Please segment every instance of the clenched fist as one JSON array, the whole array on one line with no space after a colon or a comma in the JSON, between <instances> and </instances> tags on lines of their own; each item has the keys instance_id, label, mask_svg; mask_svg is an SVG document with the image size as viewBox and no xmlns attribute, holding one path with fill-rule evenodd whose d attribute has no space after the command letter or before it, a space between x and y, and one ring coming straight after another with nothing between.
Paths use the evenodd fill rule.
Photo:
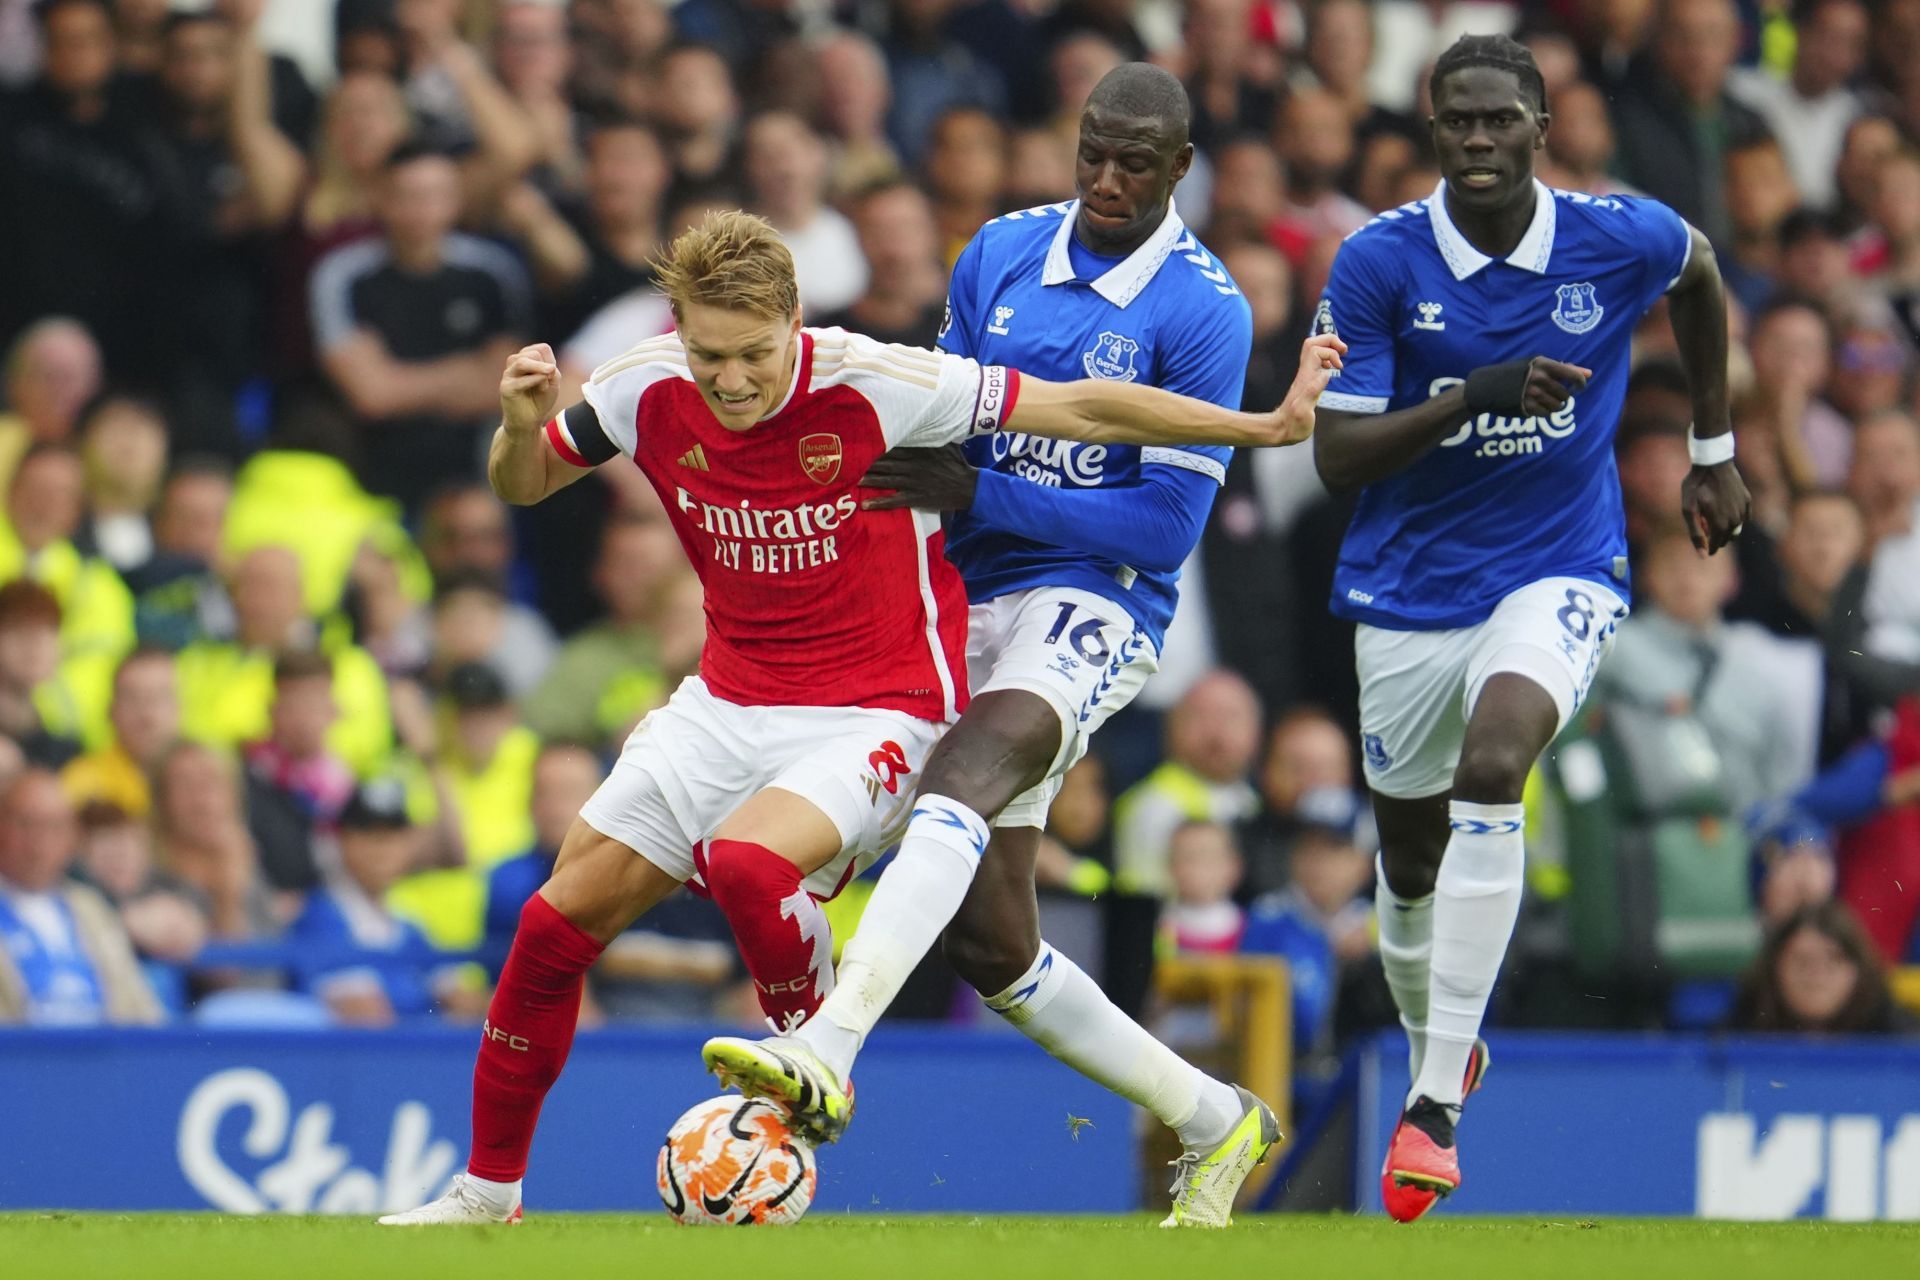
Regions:
<instances>
[{"instance_id":1,"label":"clenched fist","mask_svg":"<svg viewBox=\"0 0 1920 1280\"><path fill-rule=\"evenodd\" d=\"M547 343L537 343L522 348L509 359L499 385L503 424L509 432L537 432L553 416L557 404L560 374L553 351Z\"/></svg>"}]
</instances>

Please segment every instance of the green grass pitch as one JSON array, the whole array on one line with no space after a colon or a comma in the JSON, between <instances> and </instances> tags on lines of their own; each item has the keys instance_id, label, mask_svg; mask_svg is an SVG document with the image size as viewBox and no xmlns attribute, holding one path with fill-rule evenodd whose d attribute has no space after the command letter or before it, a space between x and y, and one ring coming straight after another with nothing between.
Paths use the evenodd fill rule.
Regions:
<instances>
[{"instance_id":1,"label":"green grass pitch","mask_svg":"<svg viewBox=\"0 0 1920 1280\"><path fill-rule=\"evenodd\" d=\"M342 1280L525 1277L529 1280L651 1279L821 1280L1108 1280L1136 1276L1184 1280L1269 1280L1273 1278L1541 1280L1759 1280L1912 1275L1920 1252L1920 1225L1807 1223L1748 1225L1684 1221L1436 1219L1407 1227L1369 1218L1301 1216L1243 1217L1230 1232L1161 1232L1151 1218L880 1217L820 1215L790 1229L700 1229L676 1227L658 1215L542 1215L516 1227L397 1231L343 1219L29 1213L0 1215L0 1275L9 1280L68 1278Z\"/></svg>"}]
</instances>

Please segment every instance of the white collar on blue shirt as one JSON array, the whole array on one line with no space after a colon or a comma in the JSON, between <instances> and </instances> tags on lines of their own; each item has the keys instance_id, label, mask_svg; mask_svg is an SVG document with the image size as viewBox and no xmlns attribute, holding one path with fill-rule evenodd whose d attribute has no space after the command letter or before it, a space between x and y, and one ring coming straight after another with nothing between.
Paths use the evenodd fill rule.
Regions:
<instances>
[{"instance_id":1,"label":"white collar on blue shirt","mask_svg":"<svg viewBox=\"0 0 1920 1280\"><path fill-rule=\"evenodd\" d=\"M1505 259L1509 264L1537 274L1545 274L1553 248L1557 214L1555 197L1550 189L1535 179L1536 204L1532 221L1512 253ZM1444 179L1429 200L1429 215L1437 243L1456 280L1465 280L1494 261L1474 247L1455 226L1446 209Z\"/></svg>"},{"instance_id":2,"label":"white collar on blue shirt","mask_svg":"<svg viewBox=\"0 0 1920 1280\"><path fill-rule=\"evenodd\" d=\"M1171 200L1167 215L1151 236L1130 255L1091 283L1090 287L1115 306L1125 308L1144 290L1187 230ZM1063 284L1077 278L1069 253L1069 239L1073 234L1080 202L1076 200L1070 203L1049 249L1042 276L1043 286Z\"/></svg>"}]
</instances>

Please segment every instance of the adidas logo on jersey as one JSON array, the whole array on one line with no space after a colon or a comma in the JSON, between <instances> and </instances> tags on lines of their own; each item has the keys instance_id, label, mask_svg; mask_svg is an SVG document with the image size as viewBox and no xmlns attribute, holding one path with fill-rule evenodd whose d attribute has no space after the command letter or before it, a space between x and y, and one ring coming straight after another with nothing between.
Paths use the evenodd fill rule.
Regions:
<instances>
[{"instance_id":1,"label":"adidas logo on jersey","mask_svg":"<svg viewBox=\"0 0 1920 1280\"><path fill-rule=\"evenodd\" d=\"M705 472L711 470L705 456L703 445L697 444L677 459L678 465Z\"/></svg>"}]
</instances>

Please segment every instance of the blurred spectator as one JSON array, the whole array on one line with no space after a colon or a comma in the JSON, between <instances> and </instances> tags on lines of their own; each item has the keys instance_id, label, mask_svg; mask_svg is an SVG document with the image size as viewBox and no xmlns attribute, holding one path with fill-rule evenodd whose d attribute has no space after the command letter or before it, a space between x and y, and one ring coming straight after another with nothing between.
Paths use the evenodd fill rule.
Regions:
<instances>
[{"instance_id":1,"label":"blurred spectator","mask_svg":"<svg viewBox=\"0 0 1920 1280\"><path fill-rule=\"evenodd\" d=\"M78 853L78 823L55 775L36 768L14 777L0 794L0 1024L154 1023L160 1020L160 1009L140 969L127 935L111 906L98 892L67 878Z\"/></svg>"},{"instance_id":2,"label":"blurred spectator","mask_svg":"<svg viewBox=\"0 0 1920 1280\"><path fill-rule=\"evenodd\" d=\"M1637 194L1613 177L1611 170L1617 149L1616 136L1603 93L1585 81L1576 81L1550 96L1553 121L1544 153L1538 164L1539 177L1550 186L1596 195Z\"/></svg>"},{"instance_id":3,"label":"blurred spectator","mask_svg":"<svg viewBox=\"0 0 1920 1280\"><path fill-rule=\"evenodd\" d=\"M1246 921L1243 910L1233 899L1242 877L1243 861L1232 831L1221 823L1196 820L1182 823L1169 836L1167 857L1170 894L1161 916L1162 936L1174 951L1189 953L1232 953L1239 950Z\"/></svg>"},{"instance_id":4,"label":"blurred spectator","mask_svg":"<svg viewBox=\"0 0 1920 1280\"><path fill-rule=\"evenodd\" d=\"M543 297L541 328L555 342L571 338L593 314L652 282L649 258L661 245L662 205L671 176L663 148L653 130L636 121L615 121L598 127L587 137L583 200L564 217L530 186L517 187L503 204L503 224L524 246Z\"/></svg>"},{"instance_id":5,"label":"blurred spectator","mask_svg":"<svg viewBox=\"0 0 1920 1280\"><path fill-rule=\"evenodd\" d=\"M932 346L941 330L946 284L937 229L929 202L919 189L903 179L895 179L855 195L850 211L859 244L870 270L866 290L845 310L828 314L813 322L826 327L839 326L886 342L921 347Z\"/></svg>"},{"instance_id":6,"label":"blurred spectator","mask_svg":"<svg viewBox=\"0 0 1920 1280\"><path fill-rule=\"evenodd\" d=\"M978 108L960 107L942 114L932 126L925 180L940 230L943 262L949 267L982 224L1003 212L1000 203L1005 183L1005 141L1003 131L993 116ZM1071 190L1059 193L1057 199L1069 199Z\"/></svg>"},{"instance_id":7,"label":"blurred spectator","mask_svg":"<svg viewBox=\"0 0 1920 1280\"><path fill-rule=\"evenodd\" d=\"M1370 98L1387 109L1397 111L1417 110L1416 99L1423 96L1425 75L1433 60L1462 34L1511 34L1519 22L1518 5L1500 0L1377 0L1373 5L1373 61L1369 74Z\"/></svg>"},{"instance_id":8,"label":"blurred spectator","mask_svg":"<svg viewBox=\"0 0 1920 1280\"><path fill-rule=\"evenodd\" d=\"M1283 161L1286 201L1272 232L1273 240L1294 266L1302 266L1311 243L1324 236L1344 237L1366 223L1372 215L1337 188L1354 156L1354 130L1342 102L1324 89L1296 89L1282 105L1277 119L1275 145Z\"/></svg>"},{"instance_id":9,"label":"blurred spectator","mask_svg":"<svg viewBox=\"0 0 1920 1280\"><path fill-rule=\"evenodd\" d=\"M1860 0L1813 0L1793 6L1796 38L1792 74L1782 80L1757 67L1736 69L1728 78L1728 92L1757 112L1780 142L1792 172L1793 183L1810 204L1822 208L1832 207L1836 196L1834 177L1847 127L1863 108L1852 83L1865 64L1869 23L1868 7Z\"/></svg>"},{"instance_id":10,"label":"blurred spectator","mask_svg":"<svg viewBox=\"0 0 1920 1280\"><path fill-rule=\"evenodd\" d=\"M157 863L193 890L205 907L213 936L230 939L257 939L277 935L285 919L262 872L260 852L245 820L241 774L234 760L214 748L195 742L177 742L163 754L153 774L153 825Z\"/></svg>"},{"instance_id":11,"label":"blurred spectator","mask_svg":"<svg viewBox=\"0 0 1920 1280\"><path fill-rule=\"evenodd\" d=\"M100 392L102 377L100 351L83 324L61 316L36 321L21 331L8 350L4 370L5 413L0 413L0 485L9 484L20 458L31 444L67 442L82 411Z\"/></svg>"},{"instance_id":12,"label":"blurred spectator","mask_svg":"<svg viewBox=\"0 0 1920 1280\"><path fill-rule=\"evenodd\" d=\"M1828 398L1836 410L1856 425L1878 413L1901 408L1908 378L1909 352L1905 341L1896 333L1892 319L1867 314L1864 307L1840 326L1834 357L1834 376L1829 385Z\"/></svg>"},{"instance_id":13,"label":"blurred spectator","mask_svg":"<svg viewBox=\"0 0 1920 1280\"><path fill-rule=\"evenodd\" d=\"M481 568L451 569L437 584L432 610L433 647L426 674L431 681L446 676L454 667L466 663L483 663L506 682L508 694L516 698L536 687L551 665L557 646L549 631L514 628L516 615L498 576Z\"/></svg>"},{"instance_id":14,"label":"blurred spectator","mask_svg":"<svg viewBox=\"0 0 1920 1280\"><path fill-rule=\"evenodd\" d=\"M1245 136L1225 140L1212 154L1215 172L1211 214L1207 225L1209 240L1223 252L1237 241L1268 239L1278 221L1285 201L1280 162L1272 147L1259 137Z\"/></svg>"},{"instance_id":15,"label":"blurred spectator","mask_svg":"<svg viewBox=\"0 0 1920 1280\"><path fill-rule=\"evenodd\" d=\"M283 227L298 200L306 180L306 162L298 147L274 123L270 66L248 23L236 25L216 10L168 13L161 29L155 124L148 143L168 231L165 252L156 255L154 287L165 303L170 324L157 327L147 341L162 354L164 385L180 414L175 437L184 448L233 452L237 447L232 405L238 388L263 364L266 306L257 235Z\"/></svg>"},{"instance_id":16,"label":"blurred spectator","mask_svg":"<svg viewBox=\"0 0 1920 1280\"><path fill-rule=\"evenodd\" d=\"M1418 151L1416 144L1404 133L1393 130L1379 130L1368 135L1359 143L1347 189L1364 209L1376 213L1395 207L1399 202L1400 187L1408 172L1415 167Z\"/></svg>"},{"instance_id":17,"label":"blurred spectator","mask_svg":"<svg viewBox=\"0 0 1920 1280\"><path fill-rule=\"evenodd\" d=\"M37 444L22 457L9 488L4 523L0 523L0 582L24 576L48 588L60 604L61 680L75 700L80 735L91 742L103 735L113 673L118 660L134 643L133 599L109 563L80 551L72 541L81 523L84 480L79 456L65 445Z\"/></svg>"},{"instance_id":18,"label":"blurred spectator","mask_svg":"<svg viewBox=\"0 0 1920 1280\"><path fill-rule=\"evenodd\" d=\"M1887 156L1878 166L1870 204L1873 226L1884 244L1884 254L1872 286L1887 299L1902 323L1910 343L1920 344L1920 152L1904 148Z\"/></svg>"},{"instance_id":19,"label":"blurred spectator","mask_svg":"<svg viewBox=\"0 0 1920 1280\"><path fill-rule=\"evenodd\" d=\"M1808 298L1830 316L1839 313L1858 286L1850 270L1848 246L1836 218L1801 208L1788 216L1780 225L1776 283L1783 294Z\"/></svg>"},{"instance_id":20,"label":"blurred spectator","mask_svg":"<svg viewBox=\"0 0 1920 1280\"><path fill-rule=\"evenodd\" d=\"M1617 101L1614 119L1619 135L1621 172L1627 181L1668 205L1704 232L1717 247L1729 246L1731 232L1724 187L1725 152L1767 131L1760 116L1727 93L1726 81L1740 44L1739 18L1731 0L1664 0L1652 42L1652 74L1635 77Z\"/></svg>"},{"instance_id":21,"label":"blurred spectator","mask_svg":"<svg viewBox=\"0 0 1920 1280\"><path fill-rule=\"evenodd\" d=\"M282 655L274 664L274 696L268 737L245 746L245 761L251 774L283 797L309 827L323 833L332 831L356 784L352 771L327 748L327 734L338 714L333 698L333 664L322 654L296 651Z\"/></svg>"},{"instance_id":22,"label":"blurred spectator","mask_svg":"<svg viewBox=\"0 0 1920 1280\"><path fill-rule=\"evenodd\" d=\"M497 864L528 849L535 837L529 812L534 762L539 753L539 736L521 724L501 678L490 666L476 663L456 667L445 681L441 755L450 774L469 864L484 874Z\"/></svg>"},{"instance_id":23,"label":"blurred spectator","mask_svg":"<svg viewBox=\"0 0 1920 1280\"><path fill-rule=\"evenodd\" d=\"M509 581L515 569L516 551L514 532L506 505L485 485L461 485L442 490L429 500L422 519L421 550L436 580L464 571L478 571L499 582ZM551 661L555 647L554 633L541 613L515 600L507 603L500 644L487 656L508 679L516 697L539 679Z\"/></svg>"},{"instance_id":24,"label":"blurred spectator","mask_svg":"<svg viewBox=\"0 0 1920 1280\"><path fill-rule=\"evenodd\" d=\"M1730 1023L1738 1031L1832 1034L1882 1034L1910 1029L1910 1018L1893 1003L1880 959L1848 909L1833 901L1800 909L1772 929L1743 984Z\"/></svg>"},{"instance_id":25,"label":"blurred spectator","mask_svg":"<svg viewBox=\"0 0 1920 1280\"><path fill-rule=\"evenodd\" d=\"M802 306L822 315L842 310L859 298L867 286L868 268L852 226L843 215L827 205L830 161L823 141L804 121L788 112L765 112L747 123L744 140L744 170L750 194L749 208L771 222L793 255Z\"/></svg>"},{"instance_id":26,"label":"blurred spectator","mask_svg":"<svg viewBox=\"0 0 1920 1280\"><path fill-rule=\"evenodd\" d=\"M80 808L81 843L72 874L75 879L100 892L117 911L121 923L139 956L178 963L192 959L208 939L208 923L191 890L154 868L147 824L110 804L96 801Z\"/></svg>"},{"instance_id":27,"label":"blurred spectator","mask_svg":"<svg viewBox=\"0 0 1920 1280\"><path fill-rule=\"evenodd\" d=\"M524 174L538 157L538 143L532 124L506 89L494 78L478 51L459 37L460 0L397 0L393 11L399 25L403 83L407 100L439 146L470 151L479 164L469 171L470 193L479 203Z\"/></svg>"},{"instance_id":28,"label":"blurred spectator","mask_svg":"<svg viewBox=\"0 0 1920 1280\"><path fill-rule=\"evenodd\" d=\"M1755 844L1755 868L1758 882L1756 904L1763 929L1772 929L1800 911L1832 900L1836 883L1834 850L1825 828L1800 814L1793 813L1757 833Z\"/></svg>"},{"instance_id":29,"label":"blurred spectator","mask_svg":"<svg viewBox=\"0 0 1920 1280\"><path fill-rule=\"evenodd\" d=\"M108 0L53 0L34 9L44 55L40 76L24 92L0 103L0 220L0 341L9 344L30 322L42 316L71 314L95 334L116 377L139 380L164 371L153 324L170 309L155 293L155 239L162 233L161 194L141 133L143 122L115 70L116 39Z\"/></svg>"},{"instance_id":30,"label":"blurred spectator","mask_svg":"<svg viewBox=\"0 0 1920 1280\"><path fill-rule=\"evenodd\" d=\"M1854 443L1851 425L1822 398L1831 383L1833 339L1829 321L1817 306L1806 300L1781 295L1759 310L1752 319L1750 344L1756 381L1752 394L1755 412L1770 413L1773 431L1787 479L1796 490L1841 485L1847 476Z\"/></svg>"},{"instance_id":31,"label":"blurred spectator","mask_svg":"<svg viewBox=\"0 0 1920 1280\"><path fill-rule=\"evenodd\" d=\"M1237 823L1253 813L1259 797L1248 780L1259 748L1261 710L1256 696L1243 678L1226 671L1215 671L1200 678L1170 711L1166 722L1167 760L1120 798L1115 808L1114 831L1115 873L1123 890L1165 897L1172 888L1168 863L1171 833L1184 822Z\"/></svg>"},{"instance_id":32,"label":"blurred spectator","mask_svg":"<svg viewBox=\"0 0 1920 1280\"><path fill-rule=\"evenodd\" d=\"M164 754L177 738L181 716L173 657L162 649L136 648L121 661L114 675L109 715L112 738L106 745L70 761L61 771L61 780L72 803L79 809L93 803L107 803L137 820L145 820L151 809L150 777Z\"/></svg>"},{"instance_id":33,"label":"blurred spectator","mask_svg":"<svg viewBox=\"0 0 1920 1280\"><path fill-rule=\"evenodd\" d=\"M1835 595L1865 550L1865 529L1858 506L1843 492L1818 489L1798 496L1792 503L1790 517L1777 548L1781 590L1760 609L1748 607L1744 585L1738 608L1729 615L1746 618L1783 637L1819 638L1824 634Z\"/></svg>"},{"instance_id":34,"label":"blurred spectator","mask_svg":"<svg viewBox=\"0 0 1920 1280\"><path fill-rule=\"evenodd\" d=\"M1910 537L1920 523L1920 456L1920 422L1903 412L1881 413L1860 423L1856 429L1852 466L1847 487L1861 511L1866 524L1868 549L1877 561L1884 546L1892 572L1883 576L1891 577L1920 565L1920 541Z\"/></svg>"},{"instance_id":35,"label":"blurred spectator","mask_svg":"<svg viewBox=\"0 0 1920 1280\"><path fill-rule=\"evenodd\" d=\"M1361 145L1385 131L1404 137L1417 136L1413 120L1376 104L1370 92L1369 71L1375 58L1373 6L1364 0L1317 0L1307 10L1305 61L1316 83L1343 105L1357 144Z\"/></svg>"},{"instance_id":36,"label":"blurred spectator","mask_svg":"<svg viewBox=\"0 0 1920 1280\"><path fill-rule=\"evenodd\" d=\"M836 30L819 38L812 48L821 81L821 123L834 148L831 188L841 198L900 176L903 167L885 129L893 94L883 53L871 39L856 32Z\"/></svg>"},{"instance_id":37,"label":"blurred spectator","mask_svg":"<svg viewBox=\"0 0 1920 1280\"><path fill-rule=\"evenodd\" d=\"M355 642L367 651L390 680L413 679L423 675L432 656L433 636L430 609L407 593L402 570L396 559L368 543L363 545L351 573L349 612L353 622Z\"/></svg>"},{"instance_id":38,"label":"blurred spectator","mask_svg":"<svg viewBox=\"0 0 1920 1280\"><path fill-rule=\"evenodd\" d=\"M135 598L135 624L139 643L177 651L198 638L232 629L231 608L218 574L224 525L233 490L232 473L224 462L203 458L183 460L163 482L151 523L153 555L143 564L122 574Z\"/></svg>"},{"instance_id":39,"label":"blurred spectator","mask_svg":"<svg viewBox=\"0 0 1920 1280\"><path fill-rule=\"evenodd\" d=\"M1036 880L1040 885L1089 896L1105 893L1113 878L1105 863L1111 855L1106 843L1111 797L1106 784L1106 768L1097 756L1087 755L1069 769L1049 810L1036 861Z\"/></svg>"},{"instance_id":40,"label":"blurred spectator","mask_svg":"<svg viewBox=\"0 0 1920 1280\"><path fill-rule=\"evenodd\" d=\"M1596 697L1697 715L1716 751L1729 812L1740 815L1762 799L1790 792L1814 774L1822 676L1820 649L1811 641L1779 640L1752 623L1724 622L1722 610L1738 585L1733 559L1725 555L1698 556L1686 532L1676 529L1658 536L1644 549L1636 576L1641 596L1632 617L1620 627L1612 653L1596 677Z\"/></svg>"},{"instance_id":41,"label":"blurred spectator","mask_svg":"<svg viewBox=\"0 0 1920 1280\"><path fill-rule=\"evenodd\" d=\"M28 765L57 770L78 754L78 709L71 694L59 679L61 610L58 601L49 590L28 580L16 580L0 588L0 734L16 746Z\"/></svg>"},{"instance_id":42,"label":"blurred spectator","mask_svg":"<svg viewBox=\"0 0 1920 1280\"><path fill-rule=\"evenodd\" d=\"M287 936L303 953L297 984L324 1001L336 1021L346 1025L383 1026L438 1010L460 1018L478 1016L485 1003L465 985L459 969L440 959L417 927L397 917L384 905L387 892L411 867L420 835L409 819L405 788L396 781L380 780L361 785L340 816L338 868L328 873L324 886L310 895Z\"/></svg>"},{"instance_id":43,"label":"blurred spectator","mask_svg":"<svg viewBox=\"0 0 1920 1280\"><path fill-rule=\"evenodd\" d=\"M286 301L303 300L311 270L329 251L377 231L374 212L385 164L413 127L401 90L384 74L346 70L326 98L309 187L302 201L295 242L282 257L287 270L278 287ZM310 368L313 359L308 308L282 304L282 361L296 369Z\"/></svg>"},{"instance_id":44,"label":"blurred spectator","mask_svg":"<svg viewBox=\"0 0 1920 1280\"><path fill-rule=\"evenodd\" d=\"M1080 117L1093 89L1103 77L1127 59L1120 47L1105 37L1092 31L1080 31L1069 35L1053 46L1047 58L1052 88L1047 128L1063 138L1077 139Z\"/></svg>"},{"instance_id":45,"label":"blurred spectator","mask_svg":"<svg viewBox=\"0 0 1920 1280\"><path fill-rule=\"evenodd\" d=\"M525 699L523 709L527 723L541 738L604 745L616 743L641 716L664 700L671 689L663 673L656 628L667 585L684 575L683 558L672 532L664 522L617 516L606 527L594 573L594 584L607 609L607 617L575 634L563 645L545 680Z\"/></svg>"},{"instance_id":46,"label":"blurred spectator","mask_svg":"<svg viewBox=\"0 0 1920 1280\"><path fill-rule=\"evenodd\" d=\"M1742 306L1755 311L1773 294L1778 263L1780 226L1799 204L1799 197L1779 143L1770 137L1757 137L1727 150L1725 178L1730 241L1718 258L1726 285Z\"/></svg>"},{"instance_id":47,"label":"blurred spectator","mask_svg":"<svg viewBox=\"0 0 1920 1280\"><path fill-rule=\"evenodd\" d=\"M527 282L516 260L497 246L453 230L461 209L460 173L449 156L409 143L390 155L377 204L383 235L332 252L315 268L311 291L316 352L361 423L366 485L373 491L398 497L411 511L439 484L483 474L484 422L497 412L499 371L531 323Z\"/></svg>"},{"instance_id":48,"label":"blurred spectator","mask_svg":"<svg viewBox=\"0 0 1920 1280\"><path fill-rule=\"evenodd\" d=\"M1686 421L1673 419L1652 412L1624 418L1615 440L1616 465L1619 471L1629 546L1637 549L1678 526L1681 516L1677 499L1680 486L1691 466L1686 444Z\"/></svg>"},{"instance_id":49,"label":"blurred spectator","mask_svg":"<svg viewBox=\"0 0 1920 1280\"><path fill-rule=\"evenodd\" d=\"M1345 795L1347 808L1360 807L1352 797L1355 785L1353 740L1334 717L1321 708L1304 704L1284 713L1272 727L1259 777L1261 806L1242 826L1241 839L1248 858L1247 897L1254 897L1286 887L1293 845L1305 824L1322 819L1301 809L1309 796L1323 811L1333 798ZM1356 812L1354 826L1361 821Z\"/></svg>"},{"instance_id":50,"label":"blurred spectator","mask_svg":"<svg viewBox=\"0 0 1920 1280\"><path fill-rule=\"evenodd\" d=\"M657 124L669 152L676 181L681 188L731 180L741 112L732 77L726 63L713 48L697 44L681 44L662 55L656 94Z\"/></svg>"},{"instance_id":51,"label":"blurred spectator","mask_svg":"<svg viewBox=\"0 0 1920 1280\"><path fill-rule=\"evenodd\" d=\"M632 113L647 94L650 70L673 35L672 19L658 0L574 0L568 11L572 33L573 72L569 86L573 100L580 110L599 117Z\"/></svg>"},{"instance_id":52,"label":"blurred spectator","mask_svg":"<svg viewBox=\"0 0 1920 1280\"><path fill-rule=\"evenodd\" d=\"M1373 953L1372 902L1363 892L1371 882L1373 867L1355 837L1362 807L1350 788L1306 792L1299 805L1300 823L1290 851L1287 887L1258 897L1248 911L1240 949L1249 954L1274 954L1286 959L1293 1009L1296 1054L1304 1055L1331 1049L1333 1012L1341 983L1341 971Z\"/></svg>"},{"instance_id":53,"label":"blurred spectator","mask_svg":"<svg viewBox=\"0 0 1920 1280\"><path fill-rule=\"evenodd\" d=\"M566 6L546 0L501 0L495 12L492 41L495 74L533 132L536 155L532 177L547 191L568 190L578 185L582 160L576 138L579 122L567 95L568 80L573 70L574 49L569 37Z\"/></svg>"},{"instance_id":54,"label":"blurred spectator","mask_svg":"<svg viewBox=\"0 0 1920 1280\"><path fill-rule=\"evenodd\" d=\"M1866 216L1877 184L1879 169L1883 161L1906 145L1900 125L1883 115L1873 114L1858 116L1847 130L1843 140L1841 156L1835 171L1835 180L1840 199L1838 213L1849 230L1857 228ZM1872 265L1871 245L1868 264Z\"/></svg>"},{"instance_id":55,"label":"blurred spectator","mask_svg":"<svg viewBox=\"0 0 1920 1280\"><path fill-rule=\"evenodd\" d=\"M168 422L155 404L129 396L109 395L91 405L82 415L79 444L85 480L85 516L75 543L84 553L100 557L125 576L147 565L155 550L150 518L166 473L170 438Z\"/></svg>"},{"instance_id":56,"label":"blurred spectator","mask_svg":"<svg viewBox=\"0 0 1920 1280\"><path fill-rule=\"evenodd\" d=\"M930 179L936 178L941 165L927 153L929 141L943 119L963 108L975 108L991 120L1007 106L1009 81L997 67L988 64L952 37L949 28L953 15L962 7L960 0L910 0L888 6L887 31L883 45L894 90L887 128L894 147L908 168L918 167L924 159ZM1030 94L1038 77L1035 68L1023 67L1013 82Z\"/></svg>"},{"instance_id":57,"label":"blurred spectator","mask_svg":"<svg viewBox=\"0 0 1920 1280\"><path fill-rule=\"evenodd\" d=\"M299 562L288 548L259 547L239 559L231 571L230 591L236 615L236 633L231 641L199 640L179 654L178 671L185 732L194 739L231 748L266 737L270 728L274 663L285 653L317 649L318 630L303 610ZM327 650L333 666L333 700L340 713L328 736L329 747L361 776L370 776L384 765L393 750L393 731L385 677L370 655L354 644L337 644Z\"/></svg>"}]
</instances>

